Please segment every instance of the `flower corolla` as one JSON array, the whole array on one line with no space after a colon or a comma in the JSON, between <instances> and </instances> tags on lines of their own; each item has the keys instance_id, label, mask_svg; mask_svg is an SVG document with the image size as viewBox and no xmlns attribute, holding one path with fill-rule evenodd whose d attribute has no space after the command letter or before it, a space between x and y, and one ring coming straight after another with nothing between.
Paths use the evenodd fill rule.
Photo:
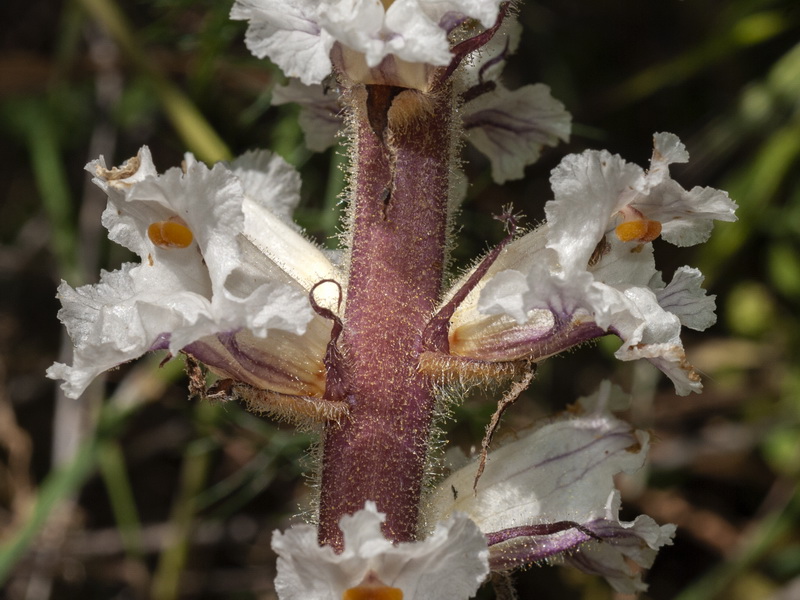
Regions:
<instances>
[{"instance_id":1,"label":"flower corolla","mask_svg":"<svg viewBox=\"0 0 800 600\"><path fill-rule=\"evenodd\" d=\"M280 67L287 76L299 78L306 85L321 83L332 72L333 60L340 71L356 82L392 85L427 90L431 73L434 68L448 65L452 59L449 33L472 18L486 28L493 26L499 13L500 0L336 0L300 0L289 3L279 0L237 0L231 11L231 19L249 21L245 42L252 53L261 58L267 57Z\"/></svg>"},{"instance_id":2,"label":"flower corolla","mask_svg":"<svg viewBox=\"0 0 800 600\"><path fill-rule=\"evenodd\" d=\"M86 166L96 184L108 194L108 205L101 218L110 238L138 255L141 263L126 263L117 271L101 273L100 283L75 289L63 282L58 290L63 306L59 314L75 344L73 366L57 363L47 371L50 378L63 379L66 395L77 398L98 374L152 350L167 349L174 355L181 351L202 361L215 373L274 393L303 397L320 397L324 391L325 372L323 359L332 324L313 312L308 293L318 281L342 279L328 258L291 223L290 215L299 197L300 180L294 169L279 157L263 151L247 153L235 161L209 168L187 154L183 166L158 175L147 147L121 167L108 169L102 158ZM323 285L313 294L317 302L335 311L340 291L333 285Z\"/></svg>"},{"instance_id":3,"label":"flower corolla","mask_svg":"<svg viewBox=\"0 0 800 600\"><path fill-rule=\"evenodd\" d=\"M644 569L651 565L660 547L670 543L675 529L672 525L658 526L650 517L640 516L631 522L619 521L620 497L613 478L620 473L633 473L643 465L648 449L648 435L613 416L610 409L619 407L620 398L606 381L596 394L581 400L566 413L547 422L490 452L483 475L475 482L478 459L454 472L437 486L428 499L425 517L436 523L456 511L467 514L485 534L489 545L489 563L492 571L505 571L557 558L587 572L604 576L618 592L631 593L645 589L640 576L625 562L629 559Z\"/></svg>"},{"instance_id":4,"label":"flower corolla","mask_svg":"<svg viewBox=\"0 0 800 600\"><path fill-rule=\"evenodd\" d=\"M522 28L514 18L507 18L492 39L466 61L460 83L460 95L464 102L460 112L467 140L490 160L493 180L499 184L524 177L524 167L538 161L543 146L555 146L561 141L568 141L571 128L571 116L562 103L555 99L547 85L540 83L509 90L502 84L501 75L508 57L516 52Z\"/></svg>"},{"instance_id":5,"label":"flower corolla","mask_svg":"<svg viewBox=\"0 0 800 600\"><path fill-rule=\"evenodd\" d=\"M460 105L457 114L460 119L466 140L490 160L493 180L499 184L524 177L524 167L537 162L544 146L554 146L569 139L571 127L571 116L562 103L554 98L548 86L540 83L510 90L502 84L501 77L507 58L515 52L520 39L521 25L512 17L506 17L502 25L486 44L466 58L461 69L455 71L454 80ZM273 90L272 103L278 105L293 102L301 106L299 122L310 150L320 152L335 144L337 133L344 124L344 114L338 101L339 93L338 87L317 84L305 85L298 79L291 79L288 83Z\"/></svg>"},{"instance_id":6,"label":"flower corolla","mask_svg":"<svg viewBox=\"0 0 800 600\"><path fill-rule=\"evenodd\" d=\"M344 549L337 554L331 546L319 546L316 528L310 525L297 525L283 533L275 531L271 545L278 555L276 589L280 600L356 600L370 598L382 600L466 600L473 596L489 571L487 543L479 528L463 514L456 514L439 523L427 538L416 542L392 543L385 538L380 528L385 516L378 511L374 502L368 501L363 510L342 517L339 524L344 536Z\"/></svg>"},{"instance_id":7,"label":"flower corolla","mask_svg":"<svg viewBox=\"0 0 800 600\"><path fill-rule=\"evenodd\" d=\"M708 238L713 220L733 221L736 205L723 191L697 187L687 191L669 176L668 164L688 161L688 153L674 134L662 133L654 135L654 149L649 172L605 151L590 151L565 157L550 177L555 199L545 204L546 224L508 244L453 313L448 331L450 354L483 361L539 360L582 342L613 332L624 341L616 356L623 360L648 359L671 378L679 395L701 390L700 378L686 360L680 335L682 325L701 331L715 322L714 300L700 288L703 278L698 270L682 266L667 285L655 267L652 241L659 236L676 245L696 244Z\"/></svg>"}]
</instances>

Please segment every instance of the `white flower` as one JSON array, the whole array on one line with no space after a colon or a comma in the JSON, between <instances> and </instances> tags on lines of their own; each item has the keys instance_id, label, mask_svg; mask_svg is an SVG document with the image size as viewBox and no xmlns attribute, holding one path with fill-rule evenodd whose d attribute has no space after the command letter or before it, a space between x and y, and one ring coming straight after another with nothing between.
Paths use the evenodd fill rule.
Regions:
<instances>
[{"instance_id":1,"label":"white flower","mask_svg":"<svg viewBox=\"0 0 800 600\"><path fill-rule=\"evenodd\" d=\"M452 316L450 331L450 353L487 361L538 360L579 343L612 332L624 341L616 356L624 361L647 357L673 380L679 395L702 389L698 376L685 359L680 333L682 325L702 330L714 323L714 302L701 289L702 275L687 267L678 270L672 283L665 285L654 264L652 240L660 234L668 241L683 245L706 240L714 220L733 221L735 205L724 192L707 188L684 189L669 177L668 164L689 158L683 146L673 134L657 134L649 173L605 151L566 156L550 176L555 198L546 205L547 224L509 244Z\"/></svg>"},{"instance_id":2,"label":"white flower","mask_svg":"<svg viewBox=\"0 0 800 600\"><path fill-rule=\"evenodd\" d=\"M499 79L507 58L516 52L522 28L514 18L508 18L493 37L465 67L461 84L464 88L461 95L465 102L461 109L463 125L469 141L490 160L493 180L499 184L524 177L524 167L537 161L544 146L555 146L560 141L568 141L571 128L571 116L565 109L564 105L552 97L549 87L543 84L528 85L512 91L505 88Z\"/></svg>"},{"instance_id":3,"label":"white flower","mask_svg":"<svg viewBox=\"0 0 800 600\"><path fill-rule=\"evenodd\" d=\"M489 453L485 469L473 492L477 460L455 472L438 485L427 503L426 515L433 523L457 511L466 513L485 534L489 542L491 570L502 571L558 557L588 572L605 576L616 590L627 593L644 589L641 579L625 562L626 557L645 569L651 565L660 546L671 543L674 525L659 526L645 515L630 522L619 521L620 498L613 479L618 473L632 473L643 465L648 449L648 434L633 429L610 413L611 385L606 381L595 395L583 399L569 411Z\"/></svg>"},{"instance_id":4,"label":"white flower","mask_svg":"<svg viewBox=\"0 0 800 600\"><path fill-rule=\"evenodd\" d=\"M331 546L318 546L316 528L309 525L296 526L283 533L276 531L273 536L272 546L278 555L276 589L280 600L353 600L366 597L384 600L465 600L474 595L488 573L486 540L474 523L460 513L438 524L432 533L423 541L394 544L384 538L380 527L385 517L370 500L363 509L352 515L343 516L339 524L344 536L344 548L338 555ZM364 593L367 588L371 595Z\"/></svg>"},{"instance_id":5,"label":"white flower","mask_svg":"<svg viewBox=\"0 0 800 600\"><path fill-rule=\"evenodd\" d=\"M497 18L501 0L397 0L391 1L369 0L301 0L289 3L278 0L237 0L231 11L231 19L249 21L246 41L248 48L259 58L268 57L290 77L297 77L306 85L321 83L332 71L331 52L336 45L336 58L339 68L353 80L363 83L382 83L427 90L428 66L446 66L452 60L448 32L468 18L476 19L486 28L491 27Z\"/></svg>"},{"instance_id":6,"label":"white flower","mask_svg":"<svg viewBox=\"0 0 800 600\"><path fill-rule=\"evenodd\" d=\"M322 152L335 144L337 134L343 125L344 121L341 107L339 103L339 93L337 89L317 84L306 86L296 79L291 79L286 85L273 88L271 104L280 105L293 102L299 104L301 108L298 121L304 134L306 146L313 152Z\"/></svg>"},{"instance_id":7,"label":"white flower","mask_svg":"<svg viewBox=\"0 0 800 600\"><path fill-rule=\"evenodd\" d=\"M521 179L524 175L524 167L538 161L543 146L555 146L560 141L568 141L571 127L571 116L565 109L563 104L553 98L549 87L543 84L528 85L512 91L498 84L494 90L479 96L464 106L463 122L468 140L490 160L493 180L500 185L509 180Z\"/></svg>"},{"instance_id":8,"label":"white flower","mask_svg":"<svg viewBox=\"0 0 800 600\"><path fill-rule=\"evenodd\" d=\"M568 141L571 129L571 116L560 102L553 98L549 87L543 84L530 85L511 91L505 88L499 80L508 56L514 52L519 41L521 27L513 17L508 17L488 43L472 54L455 76L458 93L464 102L459 111L466 139L490 160L493 180L499 184L524 177L524 167L537 161L544 146L555 146L560 140ZM344 119L337 101L338 91L322 85L305 85L293 78L287 85L278 87L273 92L273 104L296 103L301 106L299 121L309 150L321 152L334 144L336 135L343 124ZM345 51L339 51L340 56L352 56Z\"/></svg>"},{"instance_id":9,"label":"white flower","mask_svg":"<svg viewBox=\"0 0 800 600\"><path fill-rule=\"evenodd\" d=\"M313 312L308 297L309 289L320 280L338 278L334 268L316 247L304 239L288 218L299 196L299 177L285 161L266 152L249 153L229 165L219 164L210 169L187 154L184 169L173 168L158 176L147 147L122 167L108 170L102 158L86 166L110 200L102 218L111 239L139 255L141 264L127 263L118 271L102 273L100 283L74 289L63 282L58 291L63 307L59 314L75 344L74 365L55 364L47 371L50 378L65 380L64 389L72 398L78 396L99 373L153 350L168 348L173 355L182 350L201 359L218 374L284 394L318 397L324 390L323 358L332 325ZM339 292L332 286L322 286L314 298L321 304L335 308Z\"/></svg>"}]
</instances>

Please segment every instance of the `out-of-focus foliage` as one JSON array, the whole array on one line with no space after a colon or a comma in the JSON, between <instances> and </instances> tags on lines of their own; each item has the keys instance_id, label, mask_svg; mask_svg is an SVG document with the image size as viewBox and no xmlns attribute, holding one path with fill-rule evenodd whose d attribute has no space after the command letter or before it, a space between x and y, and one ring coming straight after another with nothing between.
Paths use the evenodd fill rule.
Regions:
<instances>
[{"instance_id":1,"label":"out-of-focus foliage","mask_svg":"<svg viewBox=\"0 0 800 600\"><path fill-rule=\"evenodd\" d=\"M0 6L0 170L0 598L22 598L270 598L274 561L269 534L308 501L301 475L308 438L230 406L188 400L178 360L159 370L144 362L112 373L80 402L64 401L42 374L65 351L53 293L60 277L76 284L95 281L100 268L115 268L129 256L106 241L99 219L105 200L89 184L82 165L102 153L115 165L148 143L160 169L178 164L186 150L212 161L258 146L276 150L303 171L303 202L297 218L321 242L335 247L344 149L316 156L303 149L295 107L270 107L270 90L282 77L274 67L250 57L243 44L244 25L227 20L229 3L212 0L5 0ZM500 225L487 226L486 216L511 201L537 223L549 196L548 173L566 152L604 147L642 165L648 159L653 131L673 131L685 141L693 160L675 176L686 186L707 185L728 190L740 206L738 223L718 225L709 245L687 251L658 247L665 273L683 264L700 266L718 302L720 322L707 333L687 338L689 357L705 374L705 394L680 400L647 365L615 364L610 341L543 364L537 380L503 425L507 432L564 406L608 375L635 393L630 419L654 434L650 471L624 484L625 505L680 527L675 544L662 553L650 574L649 599L788 599L800 597L800 315L800 5L793 0L614 2L610 0L524 2L519 11L526 35L507 72L509 86L545 81L574 114L576 125L570 145L550 150L522 181L495 187L481 156L466 155L471 187L460 217L461 237L453 252L455 265L464 265L503 235ZM611 599L605 583L564 569L534 568L516 577L521 597ZM477 440L493 408L489 398L474 397L459 408L450 438L466 447Z\"/></svg>"}]
</instances>

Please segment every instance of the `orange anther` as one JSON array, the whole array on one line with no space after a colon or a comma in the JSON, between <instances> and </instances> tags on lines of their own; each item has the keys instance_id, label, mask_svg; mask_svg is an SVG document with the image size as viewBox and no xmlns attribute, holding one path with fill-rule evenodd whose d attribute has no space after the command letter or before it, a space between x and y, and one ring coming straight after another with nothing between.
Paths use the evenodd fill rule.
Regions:
<instances>
[{"instance_id":1,"label":"orange anther","mask_svg":"<svg viewBox=\"0 0 800 600\"><path fill-rule=\"evenodd\" d=\"M193 239L192 231L184 224L175 220L153 222L148 228L147 233L149 238L153 244L161 248L186 248L192 243Z\"/></svg>"},{"instance_id":2,"label":"orange anther","mask_svg":"<svg viewBox=\"0 0 800 600\"><path fill-rule=\"evenodd\" d=\"M616 227L615 232L618 238L624 242L635 241L643 243L650 242L657 238L660 235L662 227L660 222L656 221L643 219L644 220L633 220L622 223Z\"/></svg>"},{"instance_id":3,"label":"orange anther","mask_svg":"<svg viewBox=\"0 0 800 600\"><path fill-rule=\"evenodd\" d=\"M386 586L381 583L364 582L358 586L348 589L343 593L342 600L403 600L403 594L401 589L392 587Z\"/></svg>"},{"instance_id":4,"label":"orange anther","mask_svg":"<svg viewBox=\"0 0 800 600\"><path fill-rule=\"evenodd\" d=\"M346 590L343 595L343 600L402 600L403 596L402 592L399 588L387 587L359 586Z\"/></svg>"}]
</instances>

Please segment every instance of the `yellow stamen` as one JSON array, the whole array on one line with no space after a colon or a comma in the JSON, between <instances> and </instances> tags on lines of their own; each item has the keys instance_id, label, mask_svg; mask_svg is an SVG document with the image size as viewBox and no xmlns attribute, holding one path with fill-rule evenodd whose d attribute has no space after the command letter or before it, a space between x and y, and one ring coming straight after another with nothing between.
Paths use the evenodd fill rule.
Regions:
<instances>
[{"instance_id":1,"label":"yellow stamen","mask_svg":"<svg viewBox=\"0 0 800 600\"><path fill-rule=\"evenodd\" d=\"M629 221L622 223L616 227L615 232L618 238L624 242L635 241L643 243L650 242L657 238L660 235L662 227L660 222L651 220L642 219Z\"/></svg>"},{"instance_id":2,"label":"yellow stamen","mask_svg":"<svg viewBox=\"0 0 800 600\"><path fill-rule=\"evenodd\" d=\"M152 243L158 247L167 249L172 248L186 248L192 243L193 239L192 231L183 223L175 220L153 222L147 229L147 234Z\"/></svg>"}]
</instances>

